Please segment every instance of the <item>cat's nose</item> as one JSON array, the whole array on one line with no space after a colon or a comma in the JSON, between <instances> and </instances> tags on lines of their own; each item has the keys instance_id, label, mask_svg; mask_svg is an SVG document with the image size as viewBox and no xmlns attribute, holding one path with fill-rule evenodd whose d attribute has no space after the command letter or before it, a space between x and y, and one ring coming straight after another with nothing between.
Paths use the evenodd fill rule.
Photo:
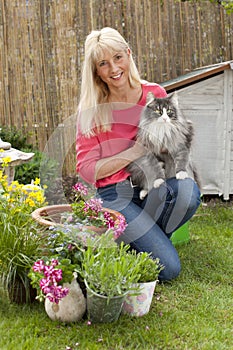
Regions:
<instances>
[{"instance_id":1,"label":"cat's nose","mask_svg":"<svg viewBox=\"0 0 233 350\"><path fill-rule=\"evenodd\" d=\"M163 108L163 112L162 117L164 121L168 121L169 120L169 116L167 114L166 108Z\"/></svg>"}]
</instances>

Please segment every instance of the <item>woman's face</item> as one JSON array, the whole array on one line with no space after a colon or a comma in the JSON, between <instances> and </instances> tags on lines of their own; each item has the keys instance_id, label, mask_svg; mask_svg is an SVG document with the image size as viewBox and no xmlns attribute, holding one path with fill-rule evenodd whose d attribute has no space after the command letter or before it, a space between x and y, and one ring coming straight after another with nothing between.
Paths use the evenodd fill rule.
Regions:
<instances>
[{"instance_id":1,"label":"woman's face","mask_svg":"<svg viewBox=\"0 0 233 350\"><path fill-rule=\"evenodd\" d=\"M129 80L129 74L130 58L129 60L130 52L129 48L127 52L123 51L119 51L114 53L107 51L103 51L103 55L100 60L97 61L96 66L96 71L98 76L108 85L109 89L114 88L119 88L124 86L128 84Z\"/></svg>"}]
</instances>

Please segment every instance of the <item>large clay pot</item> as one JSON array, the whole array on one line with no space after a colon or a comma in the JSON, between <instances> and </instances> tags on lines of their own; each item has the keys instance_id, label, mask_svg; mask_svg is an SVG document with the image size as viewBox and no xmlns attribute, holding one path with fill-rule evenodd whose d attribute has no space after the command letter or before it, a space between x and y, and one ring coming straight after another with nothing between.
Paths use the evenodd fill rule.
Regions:
<instances>
[{"instance_id":1,"label":"large clay pot","mask_svg":"<svg viewBox=\"0 0 233 350\"><path fill-rule=\"evenodd\" d=\"M68 212L72 213L72 207L68 204L62 204L60 205L52 205L39 208L32 212L32 216L34 220L35 220L40 224L48 227L53 226L63 226L60 221L61 219L61 215L66 212ZM113 219L115 221L120 213L114 210L107 208L102 208L103 211L105 211L109 212ZM97 229L97 233L99 231L103 232L103 228L90 226L84 226L92 230Z\"/></svg>"},{"instance_id":2,"label":"large clay pot","mask_svg":"<svg viewBox=\"0 0 233 350\"><path fill-rule=\"evenodd\" d=\"M45 309L47 313L51 320L56 321L56 320L67 323L72 322L76 322L81 320L86 310L86 300L80 287L76 279L75 279L70 283L64 283L63 286L69 288L69 292L67 296L60 300L58 304L51 302L47 297L45 300Z\"/></svg>"}]
</instances>

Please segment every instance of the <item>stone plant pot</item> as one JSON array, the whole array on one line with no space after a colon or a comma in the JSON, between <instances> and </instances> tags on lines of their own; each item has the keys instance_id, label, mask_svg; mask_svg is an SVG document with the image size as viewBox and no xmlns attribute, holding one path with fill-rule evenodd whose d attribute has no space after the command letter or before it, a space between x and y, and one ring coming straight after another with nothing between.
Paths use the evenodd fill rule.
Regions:
<instances>
[{"instance_id":1,"label":"stone plant pot","mask_svg":"<svg viewBox=\"0 0 233 350\"><path fill-rule=\"evenodd\" d=\"M45 300L45 310L51 320L56 321L56 320L67 323L80 321L85 313L86 309L86 300L80 287L76 279L75 279L70 283L64 283L63 286L69 288L69 292L67 296L60 300L58 304L51 302L47 297Z\"/></svg>"}]
</instances>

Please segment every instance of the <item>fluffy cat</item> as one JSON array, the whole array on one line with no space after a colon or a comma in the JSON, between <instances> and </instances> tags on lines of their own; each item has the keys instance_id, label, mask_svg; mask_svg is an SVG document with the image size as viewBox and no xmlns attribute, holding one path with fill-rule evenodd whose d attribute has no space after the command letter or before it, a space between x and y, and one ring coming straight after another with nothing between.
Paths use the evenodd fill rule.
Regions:
<instances>
[{"instance_id":1,"label":"fluffy cat","mask_svg":"<svg viewBox=\"0 0 233 350\"><path fill-rule=\"evenodd\" d=\"M191 145L193 137L193 126L191 121L185 119L182 115L179 109L178 104L177 94L175 93L165 98L156 98L152 92L148 92L146 105L142 113L139 125L139 129L137 139L144 145L147 150L146 154L128 165L127 168L131 175L131 179L133 184L141 187L140 198L144 199L147 194L153 187L157 188L164 182L166 178L175 177L178 179L184 179L188 177L194 177L197 182L199 181L196 171L191 163L190 154Z\"/></svg>"}]
</instances>

